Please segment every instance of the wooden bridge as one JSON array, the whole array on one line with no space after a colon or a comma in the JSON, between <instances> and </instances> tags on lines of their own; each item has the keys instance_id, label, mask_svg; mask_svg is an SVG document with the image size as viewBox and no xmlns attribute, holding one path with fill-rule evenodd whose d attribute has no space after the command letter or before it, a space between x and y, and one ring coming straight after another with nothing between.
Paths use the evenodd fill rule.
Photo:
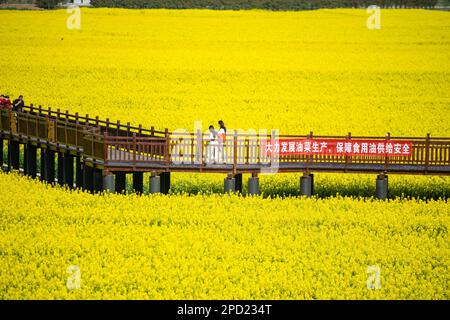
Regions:
<instances>
[{"instance_id":1,"label":"wooden bridge","mask_svg":"<svg viewBox=\"0 0 450 320\"><path fill-rule=\"evenodd\" d=\"M92 192L106 190L120 192L126 190L126 173L133 173L133 190L143 193L143 172L150 172L150 193L169 193L171 172L206 172L225 173L224 191L242 191L242 174L247 173L252 175L248 182L250 195L259 193L258 173L304 172L300 182L301 194L309 196L313 193L313 172L372 173L377 175L377 197L384 199L387 195L387 174L450 175L450 138L440 137L395 137L388 134L382 137L338 136L316 136L311 133L304 135L279 135L274 131L268 133L248 133L237 132L227 133L226 143L220 147L223 153L220 163L214 163L208 155L211 147L206 135L200 129L196 133L160 131L131 125L82 115L37 107L30 105L19 112L0 110L0 135L1 139L0 154L3 166L8 170L15 169L48 182L83 188ZM383 156L367 154L318 154L306 153L279 154L263 152L266 145L274 141L312 141L316 139L324 144L338 140L347 141L410 141L408 157L394 154ZM7 162L3 165L3 141L8 143ZM40 163L38 175L37 153L40 149Z\"/></svg>"}]
</instances>

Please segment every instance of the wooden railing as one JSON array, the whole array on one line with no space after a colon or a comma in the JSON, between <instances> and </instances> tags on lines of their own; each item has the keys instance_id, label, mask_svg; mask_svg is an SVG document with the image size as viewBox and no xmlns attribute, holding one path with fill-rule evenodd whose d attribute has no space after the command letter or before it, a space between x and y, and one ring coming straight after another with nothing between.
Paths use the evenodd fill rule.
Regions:
<instances>
[{"instance_id":1,"label":"wooden railing","mask_svg":"<svg viewBox=\"0 0 450 320\"><path fill-rule=\"evenodd\" d=\"M164 167L165 169L185 167L226 167L226 170L248 167L252 169L276 164L295 171L297 163L302 169L325 164L333 165L344 171L354 165L374 166L378 170L381 165L386 172L394 167L401 165L408 171L408 166L420 168L421 173L427 173L428 170L439 167L441 172L450 174L450 138L445 137L439 138L427 136L423 137L392 137L388 134L382 137L365 137L348 135L344 136L315 136L311 133L304 135L279 135L277 139L291 139L295 140L310 139L333 140L337 139L349 141L353 139L368 139L376 141L395 140L407 140L412 142L411 155L407 157L393 156L385 157L365 155L352 156L340 155L310 155L294 154L286 156L267 155L263 151L264 142L275 139L274 134L244 134L236 132L229 132L225 144L219 146L223 156L216 164L209 154L210 148L215 147L209 143L207 133L172 133L167 130L158 131L153 128L145 129L142 125L132 126L128 123L124 125L120 121L112 122L108 119L102 120L98 117L92 118L87 115L71 114L67 111L46 109L32 105L24 108L22 112L0 110L0 131L3 136L20 137L55 146L62 149L68 148L73 150L89 160L101 162L106 167L130 166L135 169L139 168Z\"/></svg>"}]
</instances>

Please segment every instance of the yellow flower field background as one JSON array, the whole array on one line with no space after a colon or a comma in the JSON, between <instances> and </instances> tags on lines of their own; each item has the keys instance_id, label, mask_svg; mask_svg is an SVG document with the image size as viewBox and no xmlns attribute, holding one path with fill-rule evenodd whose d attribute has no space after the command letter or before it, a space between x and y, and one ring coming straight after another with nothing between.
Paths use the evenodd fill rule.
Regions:
<instances>
[{"instance_id":1,"label":"yellow flower field background","mask_svg":"<svg viewBox=\"0 0 450 320\"><path fill-rule=\"evenodd\" d=\"M173 174L171 196L95 195L47 186L19 175L1 173L0 178L0 299L135 298L165 299L229 298L258 299L382 298L405 299L418 298L449 299L449 247L448 243L450 178L439 177L389 176L390 202L374 201L375 177L370 175L316 174L315 189L321 198L298 199L299 173L260 177L264 197L224 196L216 193L222 192L224 175ZM222 118L230 129L280 129L280 133L334 135L383 135L389 131L394 136L450 136L450 13L424 10L381 10L381 30L366 29L366 10L322 10L301 12L81 9L81 30L66 29L67 11L0 11L0 71L0 92L14 96L23 94L26 102L139 125L146 127L193 130L195 121L202 121L204 128ZM381 289L367 289L367 267L374 265L381 269ZM67 289L68 266L77 265L81 273L81 287L74 290Z\"/></svg>"},{"instance_id":2,"label":"yellow flower field background","mask_svg":"<svg viewBox=\"0 0 450 320\"><path fill-rule=\"evenodd\" d=\"M17 175L0 174L0 185L3 195L0 199L1 238L0 247L0 297L11 299L35 298L39 299L94 298L195 299L219 298L230 299L370 299L413 299L448 299L448 281L449 249L448 245L449 205L444 201L427 201L395 200L388 202L344 198L314 199L267 199L221 195L173 196L93 195L50 187ZM381 271L381 290L367 290L367 267L377 265ZM65 285L68 278L67 268L72 265L78 266L81 273L81 285L79 290L68 290Z\"/></svg>"}]
</instances>

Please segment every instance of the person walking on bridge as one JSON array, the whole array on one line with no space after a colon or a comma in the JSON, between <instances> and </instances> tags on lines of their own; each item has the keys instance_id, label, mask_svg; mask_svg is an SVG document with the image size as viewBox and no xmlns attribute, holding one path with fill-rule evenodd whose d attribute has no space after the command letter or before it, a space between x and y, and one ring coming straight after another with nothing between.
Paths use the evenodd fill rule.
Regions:
<instances>
[{"instance_id":1,"label":"person walking on bridge","mask_svg":"<svg viewBox=\"0 0 450 320\"><path fill-rule=\"evenodd\" d=\"M209 127L210 134L208 140L209 141L208 148L208 163L214 163L214 164L218 162L218 146L219 144L217 138L217 132L212 124Z\"/></svg>"},{"instance_id":2,"label":"person walking on bridge","mask_svg":"<svg viewBox=\"0 0 450 320\"><path fill-rule=\"evenodd\" d=\"M218 152L218 158L220 162L225 163L226 163L225 142L226 144L226 128L224 122L221 120L219 120L218 123L220 127L220 128L217 134L218 136L218 145L219 143Z\"/></svg>"}]
</instances>

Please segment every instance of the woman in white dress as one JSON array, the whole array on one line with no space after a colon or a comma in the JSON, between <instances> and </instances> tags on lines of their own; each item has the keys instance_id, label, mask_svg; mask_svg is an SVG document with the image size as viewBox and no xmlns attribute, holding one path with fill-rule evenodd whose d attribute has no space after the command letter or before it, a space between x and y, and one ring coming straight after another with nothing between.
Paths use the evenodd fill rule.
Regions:
<instances>
[{"instance_id":1,"label":"woman in white dress","mask_svg":"<svg viewBox=\"0 0 450 320\"><path fill-rule=\"evenodd\" d=\"M215 129L214 130L214 126L210 125L209 128L210 133L209 135L208 142L209 140L208 149L208 163L216 163L219 161L218 158L218 151L219 143L217 137L217 133Z\"/></svg>"}]
</instances>

